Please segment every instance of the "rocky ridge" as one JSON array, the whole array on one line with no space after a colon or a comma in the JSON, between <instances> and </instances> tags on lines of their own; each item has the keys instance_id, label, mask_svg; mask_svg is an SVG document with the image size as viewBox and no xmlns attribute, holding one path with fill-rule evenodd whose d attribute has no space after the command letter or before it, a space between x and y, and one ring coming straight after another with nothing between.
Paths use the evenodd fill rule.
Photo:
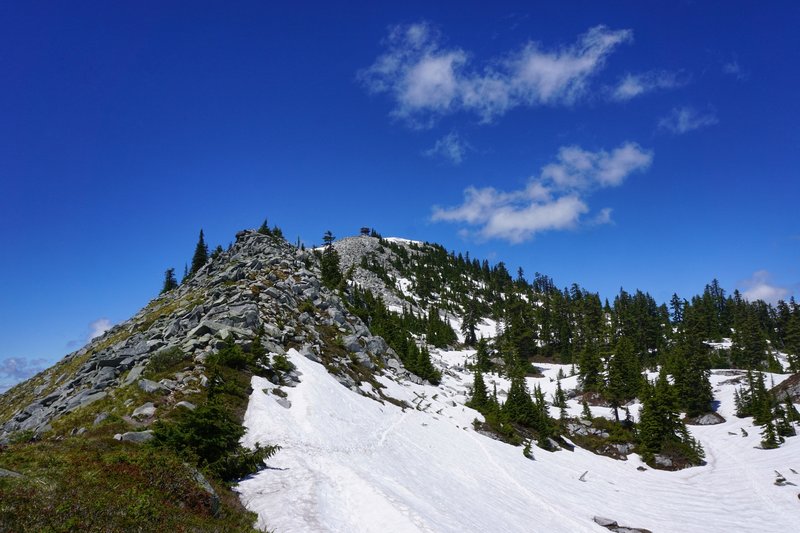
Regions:
<instances>
[{"instance_id":1,"label":"rocky ridge","mask_svg":"<svg viewBox=\"0 0 800 533\"><path fill-rule=\"evenodd\" d=\"M53 421L80 408L113 395L117 389L135 384L146 393L158 392L171 398L176 406L183 397L206 384L204 360L232 339L247 351L257 339L269 354L281 355L289 348L296 348L308 358L322 362L343 385L364 395L358 384L371 373L386 369L405 377L409 376L394 352L381 337L373 336L361 320L349 312L339 297L321 285L318 261L313 252L298 249L281 239L251 231L242 231L229 250L212 259L180 287L155 299L129 320L118 325L49 369L7 391L0 399L0 443L19 431L42 433L49 430ZM145 379L143 375L153 357L178 348L192 361L182 371L156 382ZM131 406L130 420L153 417L152 406ZM289 370L277 378L290 385L300 377Z\"/></svg>"},{"instance_id":2,"label":"rocky ridge","mask_svg":"<svg viewBox=\"0 0 800 533\"><path fill-rule=\"evenodd\" d=\"M399 310L405 307L413 309L416 314L422 311L411 292L402 288L402 275L394 264L399 259L392 249L384 245L387 240L362 235L342 239L334 242L333 246L339 254L341 271L351 274L352 280L362 288L370 291L377 297L381 298L390 309ZM412 242L393 238L391 242L406 244L405 249L408 254L417 254L421 252L407 245ZM362 267L362 261L366 261L371 265L376 266L371 269ZM385 278L375 272L376 268L386 272Z\"/></svg>"}]
</instances>

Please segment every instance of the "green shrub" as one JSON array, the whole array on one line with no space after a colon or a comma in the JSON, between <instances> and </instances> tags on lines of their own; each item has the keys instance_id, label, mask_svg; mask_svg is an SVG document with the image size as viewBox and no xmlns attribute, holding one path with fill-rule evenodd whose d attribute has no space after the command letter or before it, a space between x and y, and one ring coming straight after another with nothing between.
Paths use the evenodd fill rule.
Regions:
<instances>
[{"instance_id":1,"label":"green shrub","mask_svg":"<svg viewBox=\"0 0 800 533\"><path fill-rule=\"evenodd\" d=\"M174 347L157 351L150 359L145 370L145 375L149 377L172 369L187 359L187 355L178 347Z\"/></svg>"},{"instance_id":2,"label":"green shrub","mask_svg":"<svg viewBox=\"0 0 800 533\"><path fill-rule=\"evenodd\" d=\"M234 369L241 370L245 369L253 363L253 356L244 352L240 346L233 343L231 338L227 345L216 353L208 357L207 362L208 366L219 365Z\"/></svg>"}]
</instances>

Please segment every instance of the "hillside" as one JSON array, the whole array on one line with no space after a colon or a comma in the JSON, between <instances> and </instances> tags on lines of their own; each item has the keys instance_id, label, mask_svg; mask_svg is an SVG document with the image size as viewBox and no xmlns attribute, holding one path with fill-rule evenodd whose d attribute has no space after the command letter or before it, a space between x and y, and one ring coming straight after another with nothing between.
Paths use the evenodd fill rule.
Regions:
<instances>
[{"instance_id":1,"label":"hillside","mask_svg":"<svg viewBox=\"0 0 800 533\"><path fill-rule=\"evenodd\" d=\"M611 303L575 284L560 291L551 278L538 273L529 281L520 269L514 278L502 262L493 265L431 244L375 235L333 239L324 248L309 250L286 243L278 229L240 232L231 248L214 252L176 288L170 288L135 315L52 367L0 396L0 464L1 496L18 495L0 510L0 524L11 530L130 529L118 516L141 513L130 508L92 515L72 525L23 525L45 501L65 521L79 509L107 508L79 487L111 487L119 471L97 467L89 480L75 475L75 463L83 453L103 466L121 453L144 479L161 479L145 457L178 465L186 496L180 507L190 530L247 530L247 522L278 531L524 531L534 524L546 531L601 531L602 517L626 527L666 531L789 529L798 517L797 490L800 450L794 435L800 416L780 392L795 382L798 359L794 334L800 311L793 301L775 307L726 295L713 281L699 297L658 305L648 293L622 291ZM131 482L129 491L161 495L134 501L140 507L166 505L168 486ZM176 511L143 518L150 528L172 527ZM77 498L42 493L40 479ZM44 469L46 455L58 456L64 468ZM231 496L228 485L234 487L251 516Z\"/></svg>"}]
</instances>

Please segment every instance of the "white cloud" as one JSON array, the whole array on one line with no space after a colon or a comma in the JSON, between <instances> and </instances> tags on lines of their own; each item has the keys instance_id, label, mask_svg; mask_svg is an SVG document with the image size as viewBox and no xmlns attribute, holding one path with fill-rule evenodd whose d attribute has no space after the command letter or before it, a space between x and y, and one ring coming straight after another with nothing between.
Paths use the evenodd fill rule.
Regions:
<instances>
[{"instance_id":1,"label":"white cloud","mask_svg":"<svg viewBox=\"0 0 800 533\"><path fill-rule=\"evenodd\" d=\"M774 304L779 300L786 298L790 291L786 288L770 284L771 274L765 270L760 270L753 273L752 277L748 280L741 282L741 285L746 288L742 294L745 299L749 301L763 300L768 303Z\"/></svg>"},{"instance_id":2,"label":"white cloud","mask_svg":"<svg viewBox=\"0 0 800 533\"><path fill-rule=\"evenodd\" d=\"M89 324L89 328L90 332L88 336L87 341L88 342L102 335L112 327L113 325L108 318L99 318Z\"/></svg>"},{"instance_id":3,"label":"white cloud","mask_svg":"<svg viewBox=\"0 0 800 533\"><path fill-rule=\"evenodd\" d=\"M611 98L618 101L625 101L652 91L675 88L683 86L688 83L688 79L684 76L680 76L678 73L665 71L652 71L644 73L634 74L629 73L619 80L618 84L611 90Z\"/></svg>"},{"instance_id":4,"label":"white cloud","mask_svg":"<svg viewBox=\"0 0 800 533\"><path fill-rule=\"evenodd\" d=\"M736 59L727 63L723 64L722 69L723 73L733 76L740 80L743 80L747 78L748 74L738 62Z\"/></svg>"},{"instance_id":5,"label":"white cloud","mask_svg":"<svg viewBox=\"0 0 800 533\"><path fill-rule=\"evenodd\" d=\"M434 157L438 156L446 159L455 165L462 164L467 152L470 148L469 144L456 133L452 132L437 140L432 148L431 148L422 153L429 157Z\"/></svg>"},{"instance_id":6,"label":"white cloud","mask_svg":"<svg viewBox=\"0 0 800 533\"><path fill-rule=\"evenodd\" d=\"M431 125L436 116L459 111L478 113L482 121L487 122L515 107L543 105L570 105L585 95L590 78L604 66L606 58L618 45L632 40L632 30L611 30L604 26L596 26L580 36L575 44L547 50L537 43L529 42L518 51L489 61L481 68L470 68L470 54L459 48L447 48L442 45L440 35L430 24L424 22L405 26L392 27L384 43L387 49L372 65L358 73L358 78L371 93L388 93L395 101L394 116L404 119L412 126L423 127Z\"/></svg>"},{"instance_id":7,"label":"white cloud","mask_svg":"<svg viewBox=\"0 0 800 533\"><path fill-rule=\"evenodd\" d=\"M602 208L597 214L590 222L591 225L596 225L611 224L612 222L611 215L613 210L610 208Z\"/></svg>"},{"instance_id":8,"label":"white cloud","mask_svg":"<svg viewBox=\"0 0 800 533\"><path fill-rule=\"evenodd\" d=\"M11 357L0 360L0 393L3 393L17 383L33 376L46 368L47 362L43 359L38 358L32 359L21 357Z\"/></svg>"},{"instance_id":9,"label":"white cloud","mask_svg":"<svg viewBox=\"0 0 800 533\"><path fill-rule=\"evenodd\" d=\"M541 231L570 229L579 225L582 216L590 211L585 198L598 188L619 186L629 174L647 169L652 163L653 155L651 151L644 150L637 143L628 142L609 152L602 150L591 152L576 146L561 147L555 162L544 166L538 176L531 178L525 188L509 192L499 191L492 187L478 188L469 186L464 192L464 200L461 205L449 208L434 207L431 220L466 224L475 227L474 231L462 234L471 235L483 240L502 239L514 243L525 242ZM591 220L590 224L610 223L611 208L604 208Z\"/></svg>"},{"instance_id":10,"label":"white cloud","mask_svg":"<svg viewBox=\"0 0 800 533\"><path fill-rule=\"evenodd\" d=\"M717 124L719 119L711 112L701 113L690 107L679 107L671 110L670 114L660 119L658 124L660 129L669 131L675 134L683 134L698 129Z\"/></svg>"}]
</instances>

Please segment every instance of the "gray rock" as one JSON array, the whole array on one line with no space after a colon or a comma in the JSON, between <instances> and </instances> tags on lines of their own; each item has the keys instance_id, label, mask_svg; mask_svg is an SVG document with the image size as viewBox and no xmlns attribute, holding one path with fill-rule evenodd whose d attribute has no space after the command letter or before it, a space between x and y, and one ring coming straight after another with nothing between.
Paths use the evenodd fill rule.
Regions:
<instances>
[{"instance_id":1,"label":"gray rock","mask_svg":"<svg viewBox=\"0 0 800 533\"><path fill-rule=\"evenodd\" d=\"M149 430L144 431L136 432L127 432L122 434L118 434L114 436L115 439L124 442L143 443L153 439L154 438L153 431Z\"/></svg>"},{"instance_id":2,"label":"gray rock","mask_svg":"<svg viewBox=\"0 0 800 533\"><path fill-rule=\"evenodd\" d=\"M176 407L182 407L190 410L194 410L196 409L196 405L190 402L186 401L181 401L175 404Z\"/></svg>"},{"instance_id":3,"label":"gray rock","mask_svg":"<svg viewBox=\"0 0 800 533\"><path fill-rule=\"evenodd\" d=\"M346 349L350 352L359 352L363 349L358 339L354 334L349 336L345 336L342 340L345 349Z\"/></svg>"},{"instance_id":4,"label":"gray rock","mask_svg":"<svg viewBox=\"0 0 800 533\"><path fill-rule=\"evenodd\" d=\"M673 461L668 457L660 454L654 455L654 461L656 465L666 468L669 468L673 466Z\"/></svg>"},{"instance_id":5,"label":"gray rock","mask_svg":"<svg viewBox=\"0 0 800 533\"><path fill-rule=\"evenodd\" d=\"M122 382L122 386L128 386L130 385L140 378L144 370L145 366L143 363L132 368L126 377Z\"/></svg>"},{"instance_id":6,"label":"gray rock","mask_svg":"<svg viewBox=\"0 0 800 533\"><path fill-rule=\"evenodd\" d=\"M116 376L116 370L112 367L101 367L96 374L92 377L91 381L90 381L94 389L98 390L106 387L114 380Z\"/></svg>"},{"instance_id":7,"label":"gray rock","mask_svg":"<svg viewBox=\"0 0 800 533\"><path fill-rule=\"evenodd\" d=\"M2 468L0 468L0 478L4 477L15 478L19 478L24 477L20 473L9 470Z\"/></svg>"},{"instance_id":8,"label":"gray rock","mask_svg":"<svg viewBox=\"0 0 800 533\"><path fill-rule=\"evenodd\" d=\"M148 402L133 410L132 417L137 419L146 418L152 417L156 412L156 408L152 402Z\"/></svg>"},{"instance_id":9,"label":"gray rock","mask_svg":"<svg viewBox=\"0 0 800 533\"><path fill-rule=\"evenodd\" d=\"M309 345L305 345L299 351L301 355L312 361L319 363L320 359L314 351Z\"/></svg>"},{"instance_id":10,"label":"gray rock","mask_svg":"<svg viewBox=\"0 0 800 533\"><path fill-rule=\"evenodd\" d=\"M175 390L178 387L178 383L176 381L164 378L165 379L161 379L158 383L167 389L171 390Z\"/></svg>"},{"instance_id":11,"label":"gray rock","mask_svg":"<svg viewBox=\"0 0 800 533\"><path fill-rule=\"evenodd\" d=\"M376 355L378 355L386 353L388 346L384 339L381 337L376 336L374 337L368 337L367 339L366 346L367 350Z\"/></svg>"},{"instance_id":12,"label":"gray rock","mask_svg":"<svg viewBox=\"0 0 800 533\"><path fill-rule=\"evenodd\" d=\"M85 390L73 397L67 404L65 411L70 412L76 409L83 407L106 397L107 393L103 391L91 393L93 391Z\"/></svg>"},{"instance_id":13,"label":"gray rock","mask_svg":"<svg viewBox=\"0 0 800 533\"><path fill-rule=\"evenodd\" d=\"M363 352L357 352L355 355L356 361L361 365L369 369L374 369L375 365L369 356L369 355Z\"/></svg>"},{"instance_id":14,"label":"gray rock","mask_svg":"<svg viewBox=\"0 0 800 533\"><path fill-rule=\"evenodd\" d=\"M96 426L100 424L108 418L109 414L106 412L100 412L95 418L92 425Z\"/></svg>"},{"instance_id":15,"label":"gray rock","mask_svg":"<svg viewBox=\"0 0 800 533\"><path fill-rule=\"evenodd\" d=\"M399 372L402 368L401 364L397 359L393 358L389 358L386 362L386 367L395 372Z\"/></svg>"},{"instance_id":16,"label":"gray rock","mask_svg":"<svg viewBox=\"0 0 800 533\"><path fill-rule=\"evenodd\" d=\"M595 523L603 527L609 528L614 527L618 527L618 523L615 521L604 517L596 516L593 519Z\"/></svg>"},{"instance_id":17,"label":"gray rock","mask_svg":"<svg viewBox=\"0 0 800 533\"><path fill-rule=\"evenodd\" d=\"M291 403L288 399L282 398L277 398L276 401L279 405L283 407L288 409L291 408Z\"/></svg>"},{"instance_id":18,"label":"gray rock","mask_svg":"<svg viewBox=\"0 0 800 533\"><path fill-rule=\"evenodd\" d=\"M166 393L170 391L159 383L146 379L139 379L138 384L139 388L145 392L150 393Z\"/></svg>"},{"instance_id":19,"label":"gray rock","mask_svg":"<svg viewBox=\"0 0 800 533\"><path fill-rule=\"evenodd\" d=\"M204 320L198 325L190 331L188 332L187 336L188 338L199 337L209 333L215 335L221 330L226 328L226 325L216 322L208 321Z\"/></svg>"},{"instance_id":20,"label":"gray rock","mask_svg":"<svg viewBox=\"0 0 800 533\"><path fill-rule=\"evenodd\" d=\"M220 499L213 487L203 475L196 469L188 465L186 465L190 470L194 479L203 490L209 494L210 502L210 508L212 516L217 517L219 516L220 503Z\"/></svg>"},{"instance_id":21,"label":"gray rock","mask_svg":"<svg viewBox=\"0 0 800 533\"><path fill-rule=\"evenodd\" d=\"M686 423L692 425L699 425L703 426L720 424L725 422L725 418L715 412L711 412L713 413L708 413L692 418L686 420Z\"/></svg>"}]
</instances>

